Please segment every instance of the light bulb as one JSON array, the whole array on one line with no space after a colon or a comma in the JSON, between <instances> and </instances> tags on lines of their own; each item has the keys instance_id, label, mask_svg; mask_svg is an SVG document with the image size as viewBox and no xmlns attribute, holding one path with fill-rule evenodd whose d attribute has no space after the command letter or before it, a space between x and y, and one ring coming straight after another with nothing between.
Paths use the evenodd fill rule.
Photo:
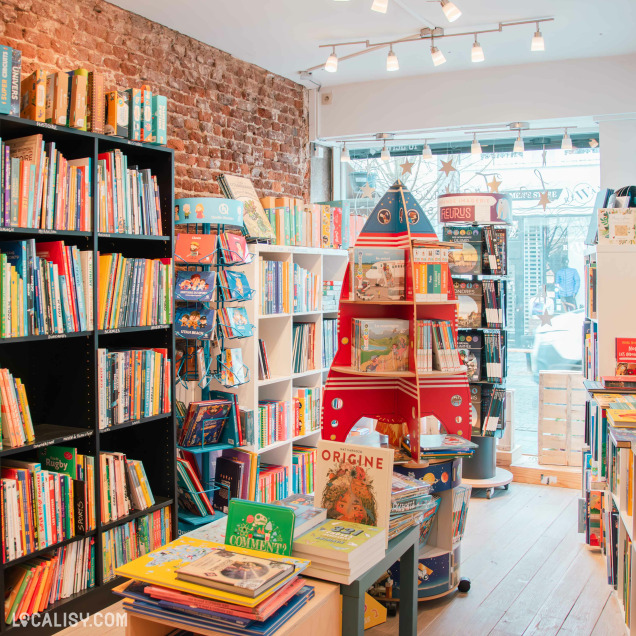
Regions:
<instances>
[{"instance_id":1,"label":"light bulb","mask_svg":"<svg viewBox=\"0 0 636 636\"><path fill-rule=\"evenodd\" d=\"M561 149L564 150L572 150L573 146L572 141L566 129L562 140Z\"/></svg>"},{"instance_id":2,"label":"light bulb","mask_svg":"<svg viewBox=\"0 0 636 636\"><path fill-rule=\"evenodd\" d=\"M516 153L523 153L525 149L524 143L520 133L519 132L518 138L515 140L514 147L513 151Z\"/></svg>"},{"instance_id":3,"label":"light bulb","mask_svg":"<svg viewBox=\"0 0 636 636\"><path fill-rule=\"evenodd\" d=\"M338 59L334 46L332 52L329 56L325 64L325 71L335 73L338 67Z\"/></svg>"},{"instance_id":4,"label":"light bulb","mask_svg":"<svg viewBox=\"0 0 636 636\"><path fill-rule=\"evenodd\" d=\"M345 144L342 149L340 159L342 164L343 163L349 163L350 161L350 156L349 151Z\"/></svg>"},{"instance_id":5,"label":"light bulb","mask_svg":"<svg viewBox=\"0 0 636 636\"><path fill-rule=\"evenodd\" d=\"M472 47L471 54L471 61L474 63L484 62L485 58L483 50L476 38Z\"/></svg>"},{"instance_id":6,"label":"light bulb","mask_svg":"<svg viewBox=\"0 0 636 636\"><path fill-rule=\"evenodd\" d=\"M480 156L482 152L482 149L480 144L476 137L476 134L474 134L474 138L472 143L471 146L471 154L474 155L478 155Z\"/></svg>"},{"instance_id":7,"label":"light bulb","mask_svg":"<svg viewBox=\"0 0 636 636\"><path fill-rule=\"evenodd\" d=\"M537 30L534 34L531 44L531 51L538 52L545 51L545 44L544 39L541 32L539 28L539 24L537 22Z\"/></svg>"},{"instance_id":8,"label":"light bulb","mask_svg":"<svg viewBox=\"0 0 636 636\"><path fill-rule=\"evenodd\" d=\"M446 59L442 52L435 46L431 46L431 54L434 65L438 66L446 62Z\"/></svg>"},{"instance_id":9,"label":"light bulb","mask_svg":"<svg viewBox=\"0 0 636 636\"><path fill-rule=\"evenodd\" d=\"M425 140L425 144L423 148L422 154L422 158L425 159L432 159L433 155L430 147L426 141Z\"/></svg>"},{"instance_id":10,"label":"light bulb","mask_svg":"<svg viewBox=\"0 0 636 636\"><path fill-rule=\"evenodd\" d=\"M463 14L457 7L454 3L448 0L441 0L442 9L446 17L449 22L453 22L459 18Z\"/></svg>"},{"instance_id":11,"label":"light bulb","mask_svg":"<svg viewBox=\"0 0 636 636\"><path fill-rule=\"evenodd\" d=\"M382 13L386 13L387 12L388 4L388 0L374 0L371 9L374 11Z\"/></svg>"},{"instance_id":12,"label":"light bulb","mask_svg":"<svg viewBox=\"0 0 636 636\"><path fill-rule=\"evenodd\" d=\"M395 71L399 70L399 64L397 56L393 51L392 47L391 47L387 57L386 66L386 71Z\"/></svg>"},{"instance_id":13,"label":"light bulb","mask_svg":"<svg viewBox=\"0 0 636 636\"><path fill-rule=\"evenodd\" d=\"M390 159L390 152L388 148L387 149L386 144L385 144L382 150L381 155L381 160L387 163Z\"/></svg>"}]
</instances>

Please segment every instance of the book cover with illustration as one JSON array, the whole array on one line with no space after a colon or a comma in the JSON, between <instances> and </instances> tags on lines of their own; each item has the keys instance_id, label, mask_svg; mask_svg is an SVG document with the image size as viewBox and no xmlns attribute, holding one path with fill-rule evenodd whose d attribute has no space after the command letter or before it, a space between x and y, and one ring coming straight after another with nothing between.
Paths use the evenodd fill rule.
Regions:
<instances>
[{"instance_id":1,"label":"book cover with illustration","mask_svg":"<svg viewBox=\"0 0 636 636\"><path fill-rule=\"evenodd\" d=\"M321 524L303 535L294 542L294 552L302 555L321 557L330 557L336 560L347 560L358 551L371 551L383 547L386 541L386 530L348 521L328 519Z\"/></svg>"},{"instance_id":2,"label":"book cover with illustration","mask_svg":"<svg viewBox=\"0 0 636 636\"><path fill-rule=\"evenodd\" d=\"M249 237L253 239L275 239L276 237L271 225L265 213L262 205L253 184L249 179L235 175L222 174L218 178L219 184L224 194L229 198L236 199L244 203L244 225Z\"/></svg>"},{"instance_id":3,"label":"book cover with illustration","mask_svg":"<svg viewBox=\"0 0 636 636\"><path fill-rule=\"evenodd\" d=\"M318 451L315 469L315 505L327 509L327 518L389 529L391 483L393 472L393 449L358 445L320 440L317 447Z\"/></svg>"},{"instance_id":4,"label":"book cover with illustration","mask_svg":"<svg viewBox=\"0 0 636 636\"><path fill-rule=\"evenodd\" d=\"M260 503L234 498L229 503L229 508L225 543L230 546L241 547L281 555L291 555L294 536L295 520L295 514L293 509L283 506L265 503Z\"/></svg>"},{"instance_id":5,"label":"book cover with illustration","mask_svg":"<svg viewBox=\"0 0 636 636\"><path fill-rule=\"evenodd\" d=\"M476 281L470 282L458 280L453 280L454 288L458 304L458 320L457 324L458 328L477 328L482 326L483 287L481 281Z\"/></svg>"},{"instance_id":6,"label":"book cover with illustration","mask_svg":"<svg viewBox=\"0 0 636 636\"><path fill-rule=\"evenodd\" d=\"M362 301L382 301L405 300L405 249L393 248L367 247L355 247L350 250L351 299Z\"/></svg>"},{"instance_id":7,"label":"book cover with illustration","mask_svg":"<svg viewBox=\"0 0 636 636\"><path fill-rule=\"evenodd\" d=\"M295 515L294 538L298 537L326 520L326 509L322 508L317 508L313 506L313 497L310 495L312 503L306 504L297 503L301 498L307 496L299 495L293 495L285 499L292 500L292 503L284 503L285 500L273 502L277 506L286 506L292 509Z\"/></svg>"},{"instance_id":8,"label":"book cover with illustration","mask_svg":"<svg viewBox=\"0 0 636 636\"><path fill-rule=\"evenodd\" d=\"M248 263L251 259L245 238L242 234L229 233L221 234L221 244L223 253L223 257L226 263Z\"/></svg>"},{"instance_id":9,"label":"book cover with illustration","mask_svg":"<svg viewBox=\"0 0 636 636\"><path fill-rule=\"evenodd\" d=\"M476 275L482 273L483 252L482 231L480 227L466 226L446 226L443 230L443 240L447 242L460 243L463 249L450 249L448 263L451 274L462 275Z\"/></svg>"},{"instance_id":10,"label":"book cover with illustration","mask_svg":"<svg viewBox=\"0 0 636 636\"><path fill-rule=\"evenodd\" d=\"M179 436L179 445L184 446L209 445L218 442L230 412L232 403L228 400L210 400L212 401L194 402L190 403L185 421Z\"/></svg>"},{"instance_id":11,"label":"book cover with illustration","mask_svg":"<svg viewBox=\"0 0 636 636\"><path fill-rule=\"evenodd\" d=\"M177 569L215 551L227 552L252 558L262 558L262 553L255 551L212 543L208 541L182 536L168 544L128 563L116 569L117 575L151 584L173 589L200 596L247 607L254 607L266 599L276 589L280 588L305 569L309 564L308 560L294 557L270 555L268 560L292 566L292 571L270 589L252 598L232 592L194 583L177 578Z\"/></svg>"},{"instance_id":12,"label":"book cover with illustration","mask_svg":"<svg viewBox=\"0 0 636 636\"><path fill-rule=\"evenodd\" d=\"M483 342L482 341L482 333L478 331L462 331L458 333L458 339L457 346L461 364L466 366L468 379L469 382L476 382L481 380L481 355Z\"/></svg>"},{"instance_id":13,"label":"book cover with illustration","mask_svg":"<svg viewBox=\"0 0 636 636\"><path fill-rule=\"evenodd\" d=\"M392 319L353 319L354 342L353 353L354 358L352 366L358 370L368 372L403 371L408 371L409 365L408 347L409 339L409 324L408 320Z\"/></svg>"},{"instance_id":14,"label":"book cover with illustration","mask_svg":"<svg viewBox=\"0 0 636 636\"><path fill-rule=\"evenodd\" d=\"M241 493L244 476L244 465L240 462L232 458L223 456L217 458L215 466L215 475L214 480L218 489L214 491L213 501L213 505L215 509L225 514L228 513L230 500L239 497Z\"/></svg>"},{"instance_id":15,"label":"book cover with illustration","mask_svg":"<svg viewBox=\"0 0 636 636\"><path fill-rule=\"evenodd\" d=\"M310 494L292 494L287 497L274 503L281 505L292 507L297 506L314 506L314 495Z\"/></svg>"},{"instance_id":16,"label":"book cover with illustration","mask_svg":"<svg viewBox=\"0 0 636 636\"><path fill-rule=\"evenodd\" d=\"M210 302L213 300L216 282L216 271L210 271L206 272L177 271L176 294L177 299L192 302Z\"/></svg>"},{"instance_id":17,"label":"book cover with illustration","mask_svg":"<svg viewBox=\"0 0 636 636\"><path fill-rule=\"evenodd\" d=\"M228 329L226 335L229 337L243 337L252 335L252 328L245 307L228 307L223 309L224 316L226 319L225 327Z\"/></svg>"},{"instance_id":18,"label":"book cover with illustration","mask_svg":"<svg viewBox=\"0 0 636 636\"><path fill-rule=\"evenodd\" d=\"M216 316L216 311L213 309L207 309L202 305L197 305L190 307L182 307L176 308L175 323L175 332L177 337L197 339L212 339L214 331Z\"/></svg>"},{"instance_id":19,"label":"book cover with illustration","mask_svg":"<svg viewBox=\"0 0 636 636\"><path fill-rule=\"evenodd\" d=\"M38 449L38 458L43 470L47 470L65 474L69 476L73 479L77 479L77 470L76 466L77 456L77 449L73 447L55 446L48 446L43 448Z\"/></svg>"},{"instance_id":20,"label":"book cover with illustration","mask_svg":"<svg viewBox=\"0 0 636 636\"><path fill-rule=\"evenodd\" d=\"M186 264L199 264L208 265L216 262L216 242L217 238L215 234L206 234L200 235L179 233L176 238L175 251L175 265Z\"/></svg>"},{"instance_id":21,"label":"book cover with illustration","mask_svg":"<svg viewBox=\"0 0 636 636\"><path fill-rule=\"evenodd\" d=\"M230 270L223 270L219 275L223 298L226 300L239 300L248 299L251 289L247 277L242 271Z\"/></svg>"},{"instance_id":22,"label":"book cover with illustration","mask_svg":"<svg viewBox=\"0 0 636 636\"><path fill-rule=\"evenodd\" d=\"M601 208L598 213L598 244L636 244L636 208Z\"/></svg>"}]
</instances>

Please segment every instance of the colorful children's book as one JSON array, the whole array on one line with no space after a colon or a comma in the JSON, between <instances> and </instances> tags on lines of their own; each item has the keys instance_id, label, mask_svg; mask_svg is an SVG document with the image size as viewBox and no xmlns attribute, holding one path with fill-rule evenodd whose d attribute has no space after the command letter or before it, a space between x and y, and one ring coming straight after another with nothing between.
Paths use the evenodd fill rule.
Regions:
<instances>
[{"instance_id":1,"label":"colorful children's book","mask_svg":"<svg viewBox=\"0 0 636 636\"><path fill-rule=\"evenodd\" d=\"M210 234L199 235L191 234L178 234L175 246L175 264L196 264L209 265L216 263L216 234Z\"/></svg>"},{"instance_id":2,"label":"colorful children's book","mask_svg":"<svg viewBox=\"0 0 636 636\"><path fill-rule=\"evenodd\" d=\"M405 300L405 249L393 248L367 247L355 247L350 250L351 299L361 301L380 301Z\"/></svg>"},{"instance_id":3,"label":"colorful children's book","mask_svg":"<svg viewBox=\"0 0 636 636\"><path fill-rule=\"evenodd\" d=\"M229 501L240 496L242 489L243 479L248 477L244 475L244 464L237 460L226 456L217 457L215 468L215 483L218 488L214 493L213 502L214 508L225 514L229 514Z\"/></svg>"},{"instance_id":4,"label":"colorful children's book","mask_svg":"<svg viewBox=\"0 0 636 636\"><path fill-rule=\"evenodd\" d=\"M219 283L224 300L243 300L248 299L251 289L247 278L243 271L226 269L219 272Z\"/></svg>"},{"instance_id":5,"label":"colorful children's book","mask_svg":"<svg viewBox=\"0 0 636 636\"><path fill-rule=\"evenodd\" d=\"M175 330L177 337L201 339L212 339L214 332L216 313L215 309L207 309L202 305L197 305L192 307L181 307L176 309L175 324Z\"/></svg>"},{"instance_id":6,"label":"colorful children's book","mask_svg":"<svg viewBox=\"0 0 636 636\"><path fill-rule=\"evenodd\" d=\"M478 331L463 331L458 333L458 341L457 345L461 364L466 366L468 379L469 382L477 382L481 380L482 341L482 333Z\"/></svg>"},{"instance_id":7,"label":"colorful children's book","mask_svg":"<svg viewBox=\"0 0 636 636\"><path fill-rule=\"evenodd\" d=\"M177 271L176 290L176 299L191 302L211 302L214 298L214 293L216 285L216 271L210 271L194 272L188 271Z\"/></svg>"},{"instance_id":8,"label":"colorful children's book","mask_svg":"<svg viewBox=\"0 0 636 636\"><path fill-rule=\"evenodd\" d=\"M462 243L462 249L450 249L448 263L451 274L462 275L474 275L482 273L482 233L481 228L470 226L445 226L443 230L443 240L447 242Z\"/></svg>"},{"instance_id":9,"label":"colorful children's book","mask_svg":"<svg viewBox=\"0 0 636 636\"><path fill-rule=\"evenodd\" d=\"M221 310L221 325L225 336L229 338L252 336L252 328L245 307L228 307Z\"/></svg>"},{"instance_id":10,"label":"colorful children's book","mask_svg":"<svg viewBox=\"0 0 636 636\"><path fill-rule=\"evenodd\" d=\"M228 519L225 541L226 545L241 547L279 555L291 555L294 537L295 519L295 514L293 509L283 506L265 503L256 503L251 501L239 499L232 499L229 503Z\"/></svg>"},{"instance_id":11,"label":"colorful children's book","mask_svg":"<svg viewBox=\"0 0 636 636\"><path fill-rule=\"evenodd\" d=\"M221 356L221 377L222 383L229 387L230 386L243 384L248 381L248 371L243 362L242 353L242 349L238 347L223 350Z\"/></svg>"},{"instance_id":12,"label":"colorful children's book","mask_svg":"<svg viewBox=\"0 0 636 636\"><path fill-rule=\"evenodd\" d=\"M598 213L598 244L636 244L636 208L601 208Z\"/></svg>"},{"instance_id":13,"label":"colorful children's book","mask_svg":"<svg viewBox=\"0 0 636 636\"><path fill-rule=\"evenodd\" d=\"M391 482L392 482L394 449L380 448L321 440L318 443L318 452L315 470L315 500L317 505L326 509L328 518L373 526L388 529L389 525Z\"/></svg>"},{"instance_id":14,"label":"colorful children's book","mask_svg":"<svg viewBox=\"0 0 636 636\"><path fill-rule=\"evenodd\" d=\"M43 470L49 470L65 474L73 479L77 479L77 468L76 464L77 456L77 449L73 447L53 446L47 446L42 448L38 449L38 460L41 464Z\"/></svg>"},{"instance_id":15,"label":"colorful children's book","mask_svg":"<svg viewBox=\"0 0 636 636\"><path fill-rule=\"evenodd\" d=\"M376 372L409 371L409 321L399 319L377 319L353 319L352 324L353 338L352 367L359 371Z\"/></svg>"},{"instance_id":16,"label":"colorful children's book","mask_svg":"<svg viewBox=\"0 0 636 636\"><path fill-rule=\"evenodd\" d=\"M482 326L482 310L483 290L481 281L473 281L453 280L455 292L458 302L458 317L457 324L459 328L477 328Z\"/></svg>"},{"instance_id":17,"label":"colorful children's book","mask_svg":"<svg viewBox=\"0 0 636 636\"><path fill-rule=\"evenodd\" d=\"M232 403L228 400L210 400L190 403L184 423L179 435L179 446L197 446L214 444L218 442L231 410Z\"/></svg>"},{"instance_id":18,"label":"colorful children's book","mask_svg":"<svg viewBox=\"0 0 636 636\"><path fill-rule=\"evenodd\" d=\"M251 258L245 238L242 234L228 233L220 234L222 252L225 263L244 263L249 262Z\"/></svg>"}]
</instances>

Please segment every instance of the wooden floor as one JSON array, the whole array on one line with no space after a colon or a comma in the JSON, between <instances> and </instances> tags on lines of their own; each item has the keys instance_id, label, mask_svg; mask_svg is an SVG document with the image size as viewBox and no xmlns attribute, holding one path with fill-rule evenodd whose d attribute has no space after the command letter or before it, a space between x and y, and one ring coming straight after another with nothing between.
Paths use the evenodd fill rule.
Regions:
<instances>
[{"instance_id":1,"label":"wooden floor","mask_svg":"<svg viewBox=\"0 0 636 636\"><path fill-rule=\"evenodd\" d=\"M442 599L419 603L418 636L460 636L565 635L621 636L625 631L615 593L607 583L604 561L599 552L591 551L583 542L583 535L577 534L577 490L513 483L508 492L498 490L491 501L480 495L472 496L462 549L461 575L471 579L471 590L465 595L456 593ZM389 618L387 623L365 632L365 636L395 636L398 631L397 618Z\"/></svg>"},{"instance_id":2,"label":"wooden floor","mask_svg":"<svg viewBox=\"0 0 636 636\"><path fill-rule=\"evenodd\" d=\"M462 550L462 575L471 578L472 588L466 595L456 593L439 600L420 603L418 636L493 636L532 635L621 636L625 632L615 594L607 584L604 562L600 554L587 548L576 531L578 490L512 483L508 492L498 490L492 500L476 495L471 501ZM365 632L365 636L396 636L398 632L397 618L390 618L385 624ZM124 628L92 628L90 633L97 636L123 636ZM68 629L68 635L77 634L78 629Z\"/></svg>"}]
</instances>

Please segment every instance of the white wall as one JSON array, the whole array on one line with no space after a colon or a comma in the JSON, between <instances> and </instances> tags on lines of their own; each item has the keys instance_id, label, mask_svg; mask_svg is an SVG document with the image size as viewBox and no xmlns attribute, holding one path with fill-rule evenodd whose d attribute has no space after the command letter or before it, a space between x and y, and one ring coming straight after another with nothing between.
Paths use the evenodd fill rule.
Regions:
<instances>
[{"instance_id":1,"label":"white wall","mask_svg":"<svg viewBox=\"0 0 636 636\"><path fill-rule=\"evenodd\" d=\"M330 105L318 105L315 122L316 136L322 139L346 135L475 125L636 112L636 54L622 56L581 59L513 66L505 66L454 72L440 72L427 75L336 86L322 89L333 93ZM310 100L312 106L321 100Z\"/></svg>"},{"instance_id":2,"label":"white wall","mask_svg":"<svg viewBox=\"0 0 636 636\"><path fill-rule=\"evenodd\" d=\"M601 167L601 187L615 189L628 185L636 185L636 114L634 118L599 122L599 131Z\"/></svg>"}]
</instances>

